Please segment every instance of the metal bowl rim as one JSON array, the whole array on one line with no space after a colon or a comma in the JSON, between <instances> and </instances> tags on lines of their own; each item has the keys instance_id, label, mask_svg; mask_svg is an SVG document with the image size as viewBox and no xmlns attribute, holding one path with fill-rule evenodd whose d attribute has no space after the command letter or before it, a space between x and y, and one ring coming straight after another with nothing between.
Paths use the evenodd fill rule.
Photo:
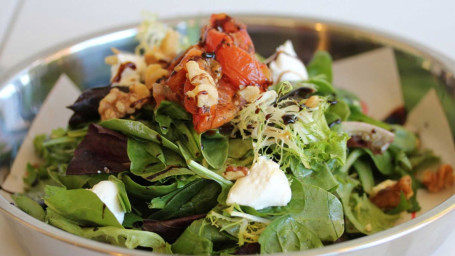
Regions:
<instances>
[{"instance_id":1,"label":"metal bowl rim","mask_svg":"<svg viewBox=\"0 0 455 256\"><path fill-rule=\"evenodd\" d=\"M277 26L284 21L295 22L300 25L309 26L319 23L327 26L328 30L338 32L350 34L356 34L407 52L411 52L443 67L445 71L455 72L455 62L437 51L398 36L352 24L311 17L258 14L243 14L234 15L238 17L248 25L273 25ZM414 219L384 231L371 235L337 244L330 245L320 248L307 251L286 253L290 255L318 255L322 254L327 255L358 251L367 248L376 246L406 235L422 228L446 216L451 212L455 211L455 196L453 196L429 211ZM150 252L139 250L132 250L91 240L71 234L33 218L10 203L0 194L0 210L16 221L42 234L68 244L99 252L111 254L115 253L141 255L150 255ZM25 60L3 73L4 78L0 82L0 89L7 85L11 80L38 66L67 55L70 49L85 44L89 47L94 45L89 44L107 37L124 34L135 35L137 23L105 30L65 42L55 47L51 47ZM192 19L204 19L209 15L197 15L162 19L166 22L174 22ZM284 27L293 27L288 24Z\"/></svg>"}]
</instances>

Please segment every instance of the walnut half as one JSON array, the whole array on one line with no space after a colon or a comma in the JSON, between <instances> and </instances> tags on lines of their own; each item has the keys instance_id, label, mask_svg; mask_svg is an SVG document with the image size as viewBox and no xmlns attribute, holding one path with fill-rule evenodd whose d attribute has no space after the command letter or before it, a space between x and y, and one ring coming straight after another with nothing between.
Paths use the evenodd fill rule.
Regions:
<instances>
[{"instance_id":1,"label":"walnut half","mask_svg":"<svg viewBox=\"0 0 455 256\"><path fill-rule=\"evenodd\" d=\"M228 166L223 174L224 177L229 180L236 180L239 178L247 176L249 172L249 170L247 167L237 166Z\"/></svg>"},{"instance_id":2,"label":"walnut half","mask_svg":"<svg viewBox=\"0 0 455 256\"><path fill-rule=\"evenodd\" d=\"M124 92L116 88L112 88L108 94L101 100L99 106L98 111L101 117L101 120L107 120L117 118L121 118L129 114L133 114L136 110L141 108L147 101L150 97L150 92L145 85L138 83L133 85L129 86L129 92Z\"/></svg>"},{"instance_id":3,"label":"walnut half","mask_svg":"<svg viewBox=\"0 0 455 256\"><path fill-rule=\"evenodd\" d=\"M423 177L422 182L429 192L434 193L450 187L454 185L455 178L452 166L447 164L444 164L439 167L437 172L433 172L429 170L427 170L423 173Z\"/></svg>"},{"instance_id":4,"label":"walnut half","mask_svg":"<svg viewBox=\"0 0 455 256\"><path fill-rule=\"evenodd\" d=\"M382 183L377 185L376 187L380 187L380 190L375 193L373 192L369 200L380 208L385 209L392 209L396 207L400 202L400 195L402 191L407 199L411 198L414 194L412 188L412 180L410 176L406 175L397 181L393 181L387 180L383 183L387 186L381 186Z\"/></svg>"}]
</instances>

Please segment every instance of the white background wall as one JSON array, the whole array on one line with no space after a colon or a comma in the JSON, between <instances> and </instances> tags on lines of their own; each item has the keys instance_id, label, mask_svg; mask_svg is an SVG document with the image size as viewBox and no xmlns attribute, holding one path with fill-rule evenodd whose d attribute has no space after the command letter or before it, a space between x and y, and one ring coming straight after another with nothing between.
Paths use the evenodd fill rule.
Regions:
<instances>
[{"instance_id":1,"label":"white background wall","mask_svg":"<svg viewBox=\"0 0 455 256\"><path fill-rule=\"evenodd\" d=\"M36 53L60 43L105 29L140 21L140 10L148 10L159 13L163 17L167 17L179 15L208 13L220 11L232 13L260 13L307 16L326 19L359 25L391 33L414 41L437 50L455 59L455 0L415 0L411 1L399 0L383 0L379 1L357 0L290 0L286 1L272 0L253 1L241 0L219 1L215 0L211 1L197 0L186 1L168 0L112 0L108 1L84 0L0 0L4 7L0 8L0 39L6 24L4 20L12 13L11 6L19 6L20 10L15 23L11 27L9 37L0 53L0 67L7 68Z\"/></svg>"},{"instance_id":2,"label":"white background wall","mask_svg":"<svg viewBox=\"0 0 455 256\"><path fill-rule=\"evenodd\" d=\"M213 12L244 13L257 13L304 16L325 19L358 25L390 33L414 41L431 48L455 60L455 0L449 0L383 0L379 1L357 0L291 0L285 1L271 0L253 1L241 0L211 1L195 0L187 1L165 0L111 0L107 1L85 0L0 0L0 70L5 70L44 50L73 39L107 29L139 22L141 18L140 11L145 10L159 13L161 17L170 17L178 15L199 14L207 14ZM25 255L9 232L3 217L0 217L0 245L2 255ZM455 241L455 232L434 255L452 255L455 248L450 241Z\"/></svg>"}]
</instances>

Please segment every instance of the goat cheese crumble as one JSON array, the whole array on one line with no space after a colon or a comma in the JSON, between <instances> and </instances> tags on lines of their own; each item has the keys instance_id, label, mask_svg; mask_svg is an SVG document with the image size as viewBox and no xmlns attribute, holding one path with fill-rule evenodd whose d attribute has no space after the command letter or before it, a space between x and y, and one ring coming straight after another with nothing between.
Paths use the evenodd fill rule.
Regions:
<instances>
[{"instance_id":1,"label":"goat cheese crumble","mask_svg":"<svg viewBox=\"0 0 455 256\"><path fill-rule=\"evenodd\" d=\"M304 64L297 56L297 55L290 40L287 40L285 43L277 48L275 58L269 63L269 67L272 73L272 77L275 84L283 81L289 81L308 80L308 74Z\"/></svg>"},{"instance_id":2,"label":"goat cheese crumble","mask_svg":"<svg viewBox=\"0 0 455 256\"><path fill-rule=\"evenodd\" d=\"M229 191L226 203L229 205L236 204L245 206L249 206L257 210L272 206L286 206L290 201L292 195L290 185L285 174L280 168L279 164L265 157L259 157L257 162L252 166L249 175L238 179Z\"/></svg>"},{"instance_id":3,"label":"goat cheese crumble","mask_svg":"<svg viewBox=\"0 0 455 256\"><path fill-rule=\"evenodd\" d=\"M100 182L93 186L93 188L89 190L96 194L99 198L113 214L120 224L123 222L125 213L120 203L119 194L119 190L117 186L113 181L106 180Z\"/></svg>"}]
</instances>

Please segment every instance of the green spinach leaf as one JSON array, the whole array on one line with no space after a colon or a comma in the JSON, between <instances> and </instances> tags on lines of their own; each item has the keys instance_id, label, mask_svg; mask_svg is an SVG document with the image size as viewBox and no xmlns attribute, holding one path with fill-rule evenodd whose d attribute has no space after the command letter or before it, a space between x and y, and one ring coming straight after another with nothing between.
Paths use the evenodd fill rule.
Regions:
<instances>
[{"instance_id":1,"label":"green spinach leaf","mask_svg":"<svg viewBox=\"0 0 455 256\"><path fill-rule=\"evenodd\" d=\"M201 135L196 133L196 132L191 124L186 123L182 122L177 122L175 128L176 126L176 130L179 132L178 139L178 143L176 144L179 144L185 147L190 155L192 160L200 160L202 156L201 151Z\"/></svg>"},{"instance_id":2,"label":"green spinach leaf","mask_svg":"<svg viewBox=\"0 0 455 256\"><path fill-rule=\"evenodd\" d=\"M278 206L268 207L260 210L256 210L252 207L242 206L246 213L261 217L276 216L291 214L296 214L302 212L304 209L304 203L302 199L305 197L304 189L301 183L295 178L292 178L291 187L292 196L290 202L285 206Z\"/></svg>"},{"instance_id":3,"label":"green spinach leaf","mask_svg":"<svg viewBox=\"0 0 455 256\"><path fill-rule=\"evenodd\" d=\"M372 234L384 230L393 226L395 222L399 217L399 215L390 215L385 213L371 202L366 196L367 195L360 196L356 193L353 193L353 189L358 185L358 181L346 176L346 177L340 179L340 184L337 190L342 202L345 214L349 221L355 228L354 230L347 229L347 232L359 232L365 234Z\"/></svg>"},{"instance_id":4,"label":"green spinach leaf","mask_svg":"<svg viewBox=\"0 0 455 256\"><path fill-rule=\"evenodd\" d=\"M285 252L300 251L308 249L322 247L323 245L316 234L315 234L303 224L298 221L291 216L287 215L278 218L271 222L260 236L259 239L259 243L261 247L261 253L272 253Z\"/></svg>"},{"instance_id":5,"label":"green spinach leaf","mask_svg":"<svg viewBox=\"0 0 455 256\"><path fill-rule=\"evenodd\" d=\"M124 182L126 190L128 193L137 197L150 200L155 197L165 195L173 191L178 189L178 184L176 182L169 184L160 184L146 185L142 185L136 182L126 173L122 173L119 177Z\"/></svg>"},{"instance_id":6,"label":"green spinach leaf","mask_svg":"<svg viewBox=\"0 0 455 256\"><path fill-rule=\"evenodd\" d=\"M142 226L143 222L143 218L136 214L131 212L125 214L123 224L122 222L122 226L128 229L134 229L141 230L140 227Z\"/></svg>"},{"instance_id":7,"label":"green spinach leaf","mask_svg":"<svg viewBox=\"0 0 455 256\"><path fill-rule=\"evenodd\" d=\"M172 129L171 124L175 123L175 121L179 120L183 120L188 121L192 119L191 114L186 111L181 105L175 102L167 101L162 101L158 107L154 112L155 120L158 124L160 128L161 133L165 135Z\"/></svg>"},{"instance_id":8,"label":"green spinach leaf","mask_svg":"<svg viewBox=\"0 0 455 256\"><path fill-rule=\"evenodd\" d=\"M440 162L440 158L434 155L434 153L430 150L422 150L417 152L410 155L409 158L413 171L422 170L428 166L439 163Z\"/></svg>"},{"instance_id":9,"label":"green spinach leaf","mask_svg":"<svg viewBox=\"0 0 455 256\"><path fill-rule=\"evenodd\" d=\"M336 99L337 101L341 100L347 104L351 112L353 112L358 113L358 112L362 113L362 107L360 99L357 95L347 90L342 89L337 87L336 92Z\"/></svg>"},{"instance_id":10,"label":"green spinach leaf","mask_svg":"<svg viewBox=\"0 0 455 256\"><path fill-rule=\"evenodd\" d=\"M150 215L148 219L159 220L164 220L197 214L206 213L217 204L217 198L221 190L220 186L216 183L208 180L199 179L178 190L171 198L165 198L165 206L160 210Z\"/></svg>"},{"instance_id":11,"label":"green spinach leaf","mask_svg":"<svg viewBox=\"0 0 455 256\"><path fill-rule=\"evenodd\" d=\"M325 114L326 116L327 122L327 123L331 124L329 123L336 121L337 119L341 121L346 121L350 115L351 113L350 109L346 102L343 102L345 101L337 99L335 104L331 104ZM334 116L329 120L327 117L328 113ZM334 119L335 116L335 121Z\"/></svg>"},{"instance_id":12,"label":"green spinach leaf","mask_svg":"<svg viewBox=\"0 0 455 256\"><path fill-rule=\"evenodd\" d=\"M128 229L111 226L104 227L84 228L81 227L76 223L71 220L64 217L51 209L48 208L46 220L52 225L73 234L90 239L128 248L132 249L140 247L152 248L155 253L171 253L170 246L158 235L152 232Z\"/></svg>"},{"instance_id":13,"label":"green spinach leaf","mask_svg":"<svg viewBox=\"0 0 455 256\"><path fill-rule=\"evenodd\" d=\"M310 79L304 82L306 85L311 84L316 88L317 92L318 95L327 96L335 93L335 91L331 83L331 82L328 81L325 75L320 75L312 77ZM295 84L298 85L299 85L299 83Z\"/></svg>"},{"instance_id":14,"label":"green spinach leaf","mask_svg":"<svg viewBox=\"0 0 455 256\"><path fill-rule=\"evenodd\" d=\"M149 180L152 182L159 181L167 178L180 176L189 175L195 175L193 174L195 173L187 168L182 168L176 167L178 168L172 168L163 172L161 172L158 174L154 175L152 179L151 180L149 176Z\"/></svg>"},{"instance_id":15,"label":"green spinach leaf","mask_svg":"<svg viewBox=\"0 0 455 256\"><path fill-rule=\"evenodd\" d=\"M109 174L84 175L66 175L66 170L67 164L62 164L60 165L52 165L47 168L48 176L52 179L58 184L67 188L68 189L75 189L87 187L91 187L90 184L99 181L107 179Z\"/></svg>"},{"instance_id":16,"label":"green spinach leaf","mask_svg":"<svg viewBox=\"0 0 455 256\"><path fill-rule=\"evenodd\" d=\"M277 215L290 215L300 223L310 230L322 241L335 241L344 233L344 225L343 208L341 202L332 194L316 186L308 184L302 184L298 179L293 179L291 186L292 192L292 197L290 203L284 207L271 207L260 210L254 210L253 208L243 207L247 213L263 217Z\"/></svg>"},{"instance_id":17,"label":"green spinach leaf","mask_svg":"<svg viewBox=\"0 0 455 256\"><path fill-rule=\"evenodd\" d=\"M394 140L391 146L394 146L400 149L406 153L410 153L416 150L418 144L418 140L415 134L409 131L403 127L398 125L393 125L392 128L395 135Z\"/></svg>"},{"instance_id":18,"label":"green spinach leaf","mask_svg":"<svg viewBox=\"0 0 455 256\"><path fill-rule=\"evenodd\" d=\"M116 177L112 175L110 176L109 176L108 180L114 182L116 185L119 192L118 194L118 198L121 206L123 210L127 213L131 212L132 208L126 191L124 183L119 179Z\"/></svg>"},{"instance_id":19,"label":"green spinach leaf","mask_svg":"<svg viewBox=\"0 0 455 256\"><path fill-rule=\"evenodd\" d=\"M231 242L231 239L220 231L220 230L213 226L203 219L201 219L193 222L172 245L172 249L173 253L181 254L204 255L212 255L214 248L214 244L227 243Z\"/></svg>"},{"instance_id":20,"label":"green spinach leaf","mask_svg":"<svg viewBox=\"0 0 455 256\"><path fill-rule=\"evenodd\" d=\"M148 206L148 208L153 209L161 209L165 208L168 203L179 191L180 190L175 190L163 196L153 198Z\"/></svg>"},{"instance_id":21,"label":"green spinach leaf","mask_svg":"<svg viewBox=\"0 0 455 256\"><path fill-rule=\"evenodd\" d=\"M99 198L96 194L91 191L84 189L80 189L68 190L64 188L52 186L46 186L45 191L46 194L44 198L45 204L52 210L59 214L76 222L80 225L99 226L111 226L119 228L123 227L118 221L113 214Z\"/></svg>"},{"instance_id":22,"label":"green spinach leaf","mask_svg":"<svg viewBox=\"0 0 455 256\"><path fill-rule=\"evenodd\" d=\"M392 157L389 151L388 150L386 151L382 154L375 154L370 150L365 148L365 152L369 155L372 160L378 171L384 175L392 175L394 170L394 167L392 161Z\"/></svg>"},{"instance_id":23,"label":"green spinach leaf","mask_svg":"<svg viewBox=\"0 0 455 256\"><path fill-rule=\"evenodd\" d=\"M166 167L164 155L159 145L153 142L141 142L134 139L128 138L127 149L128 156L131 162L130 171L134 174L145 178L157 172L163 171Z\"/></svg>"},{"instance_id":24,"label":"green spinach leaf","mask_svg":"<svg viewBox=\"0 0 455 256\"><path fill-rule=\"evenodd\" d=\"M166 101L161 101L160 105L159 106L155 111L155 115L165 115L171 117L172 119L185 120L191 120L192 118L191 114L184 109L181 105L176 102Z\"/></svg>"},{"instance_id":25,"label":"green spinach leaf","mask_svg":"<svg viewBox=\"0 0 455 256\"><path fill-rule=\"evenodd\" d=\"M294 214L292 216L315 234L321 241L335 241L344 233L344 225L343 206L336 196L318 187L308 184L302 184L304 191L304 198L301 202L304 206L302 213Z\"/></svg>"},{"instance_id":26,"label":"green spinach leaf","mask_svg":"<svg viewBox=\"0 0 455 256\"><path fill-rule=\"evenodd\" d=\"M401 149L393 145L391 145L388 150L390 153L393 159L393 164L395 168L395 172L398 173L402 173L400 174L405 175L412 171L412 165L406 153Z\"/></svg>"},{"instance_id":27,"label":"green spinach leaf","mask_svg":"<svg viewBox=\"0 0 455 256\"><path fill-rule=\"evenodd\" d=\"M268 223L253 221L240 217L235 217L221 213L219 212L227 212L232 211L232 207L226 208L222 210L223 206L219 205L214 209L207 214L206 218L211 224L224 232L228 234L237 240L237 245L241 246L247 243L257 243L260 235L264 230L267 226Z\"/></svg>"},{"instance_id":28,"label":"green spinach leaf","mask_svg":"<svg viewBox=\"0 0 455 256\"><path fill-rule=\"evenodd\" d=\"M323 75L326 77L327 81L331 83L332 81L332 60L331 56L328 52L324 51L317 51L310 62L307 66L307 70L310 77L313 77L319 75Z\"/></svg>"},{"instance_id":29,"label":"green spinach leaf","mask_svg":"<svg viewBox=\"0 0 455 256\"><path fill-rule=\"evenodd\" d=\"M124 119L112 119L101 122L100 125L109 129L118 131L126 135L135 137L150 141L156 143L172 150L175 152L179 152L177 145L160 135L160 134L143 123L139 121L128 120Z\"/></svg>"},{"instance_id":30,"label":"green spinach leaf","mask_svg":"<svg viewBox=\"0 0 455 256\"><path fill-rule=\"evenodd\" d=\"M44 221L45 219L45 212L44 210L37 202L23 194L14 194L16 195L12 195L12 198L19 209L20 209L26 213L39 220Z\"/></svg>"},{"instance_id":31,"label":"green spinach leaf","mask_svg":"<svg viewBox=\"0 0 455 256\"><path fill-rule=\"evenodd\" d=\"M412 207L412 203L408 200L406 198L403 192L401 190L400 195L400 201L398 205L394 208L388 211L387 210L387 214L397 214L401 212L406 211Z\"/></svg>"},{"instance_id":32,"label":"green spinach leaf","mask_svg":"<svg viewBox=\"0 0 455 256\"><path fill-rule=\"evenodd\" d=\"M365 192L370 193L375 184L374 181L373 172L369 162L362 159L358 159L353 165L359 176L360 183L362 186Z\"/></svg>"},{"instance_id":33,"label":"green spinach leaf","mask_svg":"<svg viewBox=\"0 0 455 256\"><path fill-rule=\"evenodd\" d=\"M228 137L224 136L220 138L213 138L206 136L202 136L201 139L202 150L202 154L205 159L209 165L215 169L219 169L223 167L225 163L228 156L229 144Z\"/></svg>"},{"instance_id":34,"label":"green spinach leaf","mask_svg":"<svg viewBox=\"0 0 455 256\"><path fill-rule=\"evenodd\" d=\"M356 108L352 108L351 106L351 113L348 119L350 121L358 121L368 123L382 128L387 130L391 130L391 125L388 124L370 117L361 112L363 111Z\"/></svg>"},{"instance_id":35,"label":"green spinach leaf","mask_svg":"<svg viewBox=\"0 0 455 256\"><path fill-rule=\"evenodd\" d=\"M310 184L321 188L325 190L330 191L335 188L338 184L330 169L326 163L322 164L318 170L313 170L305 168L303 164L296 158L294 162L293 160L290 167L292 172L297 179L301 182L306 184Z\"/></svg>"},{"instance_id":36,"label":"green spinach leaf","mask_svg":"<svg viewBox=\"0 0 455 256\"><path fill-rule=\"evenodd\" d=\"M252 140L250 139L230 139L229 138L228 157L237 159L244 158L253 148Z\"/></svg>"}]
</instances>

